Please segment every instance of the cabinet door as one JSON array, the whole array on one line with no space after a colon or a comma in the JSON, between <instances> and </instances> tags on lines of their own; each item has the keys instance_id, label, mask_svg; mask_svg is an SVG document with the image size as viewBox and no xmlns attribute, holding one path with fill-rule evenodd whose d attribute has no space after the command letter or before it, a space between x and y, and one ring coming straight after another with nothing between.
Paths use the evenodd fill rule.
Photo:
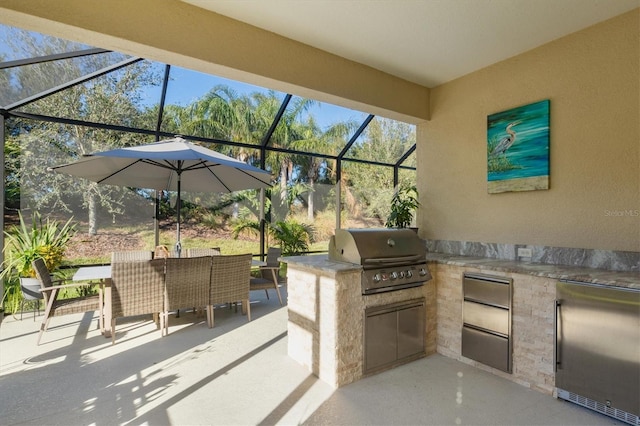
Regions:
<instances>
[{"instance_id":1,"label":"cabinet door","mask_svg":"<svg viewBox=\"0 0 640 426\"><path fill-rule=\"evenodd\" d=\"M399 360L417 354L424 353L425 347L424 341L425 319L425 309L424 305L398 310L398 345L397 356Z\"/></svg>"},{"instance_id":2,"label":"cabinet door","mask_svg":"<svg viewBox=\"0 0 640 426\"><path fill-rule=\"evenodd\" d=\"M397 351L397 313L392 311L366 317L365 328L365 371L377 368L396 361Z\"/></svg>"}]
</instances>

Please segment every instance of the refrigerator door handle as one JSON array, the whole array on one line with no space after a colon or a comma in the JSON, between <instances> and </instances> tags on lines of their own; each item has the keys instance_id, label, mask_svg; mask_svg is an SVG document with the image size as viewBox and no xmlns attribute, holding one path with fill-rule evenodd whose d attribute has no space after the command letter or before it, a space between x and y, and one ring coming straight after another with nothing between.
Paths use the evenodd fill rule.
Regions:
<instances>
[{"instance_id":1,"label":"refrigerator door handle","mask_svg":"<svg viewBox=\"0 0 640 426\"><path fill-rule=\"evenodd\" d=\"M559 336L558 328L559 326L560 312L561 302L560 298L555 300L554 319L554 372L557 372L558 369L561 368L561 360L560 345L558 340Z\"/></svg>"}]
</instances>

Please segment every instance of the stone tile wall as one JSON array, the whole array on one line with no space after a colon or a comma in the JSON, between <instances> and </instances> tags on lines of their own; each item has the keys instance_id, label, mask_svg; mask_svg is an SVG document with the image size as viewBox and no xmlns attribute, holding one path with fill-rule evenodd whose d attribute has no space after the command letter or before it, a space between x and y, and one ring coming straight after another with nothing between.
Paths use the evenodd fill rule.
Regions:
<instances>
[{"instance_id":1,"label":"stone tile wall","mask_svg":"<svg viewBox=\"0 0 640 426\"><path fill-rule=\"evenodd\" d=\"M559 265L574 266L625 272L635 272L640 271L640 252L611 251L607 250L585 249L544 246L507 244L461 241L437 240L426 240L425 243L428 251L434 253L443 253L463 256L480 257L491 259L514 260L523 260L529 262L551 265ZM532 256L528 258L518 258L517 253L517 248L527 248L531 250Z\"/></svg>"}]
</instances>

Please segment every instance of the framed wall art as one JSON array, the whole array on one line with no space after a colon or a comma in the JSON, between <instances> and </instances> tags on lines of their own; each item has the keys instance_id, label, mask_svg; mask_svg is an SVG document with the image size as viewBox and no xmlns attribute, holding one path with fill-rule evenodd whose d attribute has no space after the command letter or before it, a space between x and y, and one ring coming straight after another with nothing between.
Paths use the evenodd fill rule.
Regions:
<instances>
[{"instance_id":1,"label":"framed wall art","mask_svg":"<svg viewBox=\"0 0 640 426\"><path fill-rule=\"evenodd\" d=\"M534 103L492 114L487 117L487 171L488 193L497 193L517 191L544 190L549 189L549 137L550 131L549 112L550 100L544 100Z\"/></svg>"}]
</instances>

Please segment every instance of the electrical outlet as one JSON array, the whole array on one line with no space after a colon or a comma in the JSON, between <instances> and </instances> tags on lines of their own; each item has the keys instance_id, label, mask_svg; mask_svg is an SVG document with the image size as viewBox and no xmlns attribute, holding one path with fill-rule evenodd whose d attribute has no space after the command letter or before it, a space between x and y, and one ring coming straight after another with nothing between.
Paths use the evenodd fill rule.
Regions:
<instances>
[{"instance_id":1,"label":"electrical outlet","mask_svg":"<svg viewBox=\"0 0 640 426\"><path fill-rule=\"evenodd\" d=\"M532 256L532 249L528 248L518 248L517 251L517 256L520 257L526 257L531 258Z\"/></svg>"}]
</instances>

